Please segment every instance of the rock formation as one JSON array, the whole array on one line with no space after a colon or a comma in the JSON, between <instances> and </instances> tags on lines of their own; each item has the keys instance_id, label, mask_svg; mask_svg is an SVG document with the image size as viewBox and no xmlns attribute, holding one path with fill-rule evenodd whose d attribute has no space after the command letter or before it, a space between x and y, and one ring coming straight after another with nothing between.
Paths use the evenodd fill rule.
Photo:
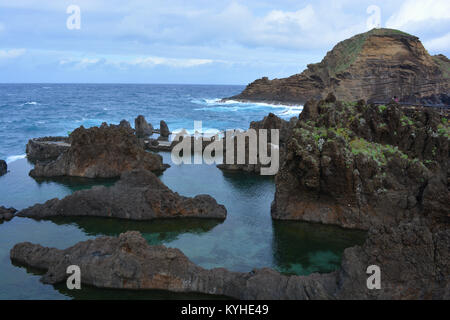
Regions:
<instances>
[{"instance_id":1,"label":"rock formation","mask_svg":"<svg viewBox=\"0 0 450 320\"><path fill-rule=\"evenodd\" d=\"M164 120L161 120L160 123L160 136L164 138L168 138L170 134L170 130L169 130L168 126Z\"/></svg>"},{"instance_id":2,"label":"rock formation","mask_svg":"<svg viewBox=\"0 0 450 320\"><path fill-rule=\"evenodd\" d=\"M270 150L271 136L271 129L279 129L279 153L280 163L283 163L286 143L298 119L293 117L289 122L278 117L272 113L268 113L270 114L262 119L264 120L256 121L252 121L249 128L255 130L259 140L259 130L263 129L267 130L267 134L268 150ZM245 147L246 156L244 164L237 164L237 147L236 138L234 138L234 164L227 164L225 163L217 165L217 168L228 171L241 171L257 173L261 172L261 165L259 151L259 142L258 144L257 164L249 164L249 140L246 138ZM226 139L224 139L224 158L225 160L227 151L226 144Z\"/></svg>"},{"instance_id":3,"label":"rock formation","mask_svg":"<svg viewBox=\"0 0 450 320\"><path fill-rule=\"evenodd\" d=\"M139 138L145 138L152 135L153 133L153 126L147 122L144 116L140 115L135 119L135 128L136 136Z\"/></svg>"},{"instance_id":4,"label":"rock formation","mask_svg":"<svg viewBox=\"0 0 450 320\"><path fill-rule=\"evenodd\" d=\"M312 221L352 228L368 229L368 239L362 247L349 248L345 252L337 280L340 286L335 298L418 299L448 299L450 290L449 246L450 240L450 219L448 206L450 202L449 181L449 112L427 108L401 107L395 103L380 106L368 105L363 101L356 103L342 103L330 94L324 101L308 101L287 145L286 160L276 178L276 193L272 208L272 217L276 219ZM364 287L367 276L364 271L370 265L380 266L382 274L382 290L369 290Z\"/></svg>"},{"instance_id":5,"label":"rock formation","mask_svg":"<svg viewBox=\"0 0 450 320\"><path fill-rule=\"evenodd\" d=\"M43 161L47 161L56 160L59 156L70 148L70 139L67 137L44 137L40 138L30 139L27 144L26 149L27 158L32 162Z\"/></svg>"},{"instance_id":6,"label":"rock formation","mask_svg":"<svg viewBox=\"0 0 450 320\"><path fill-rule=\"evenodd\" d=\"M127 120L123 119L124 120L121 120L118 126L121 127L132 130L131 126L129 122Z\"/></svg>"},{"instance_id":7,"label":"rock formation","mask_svg":"<svg viewBox=\"0 0 450 320\"><path fill-rule=\"evenodd\" d=\"M430 108L403 108L395 104L376 106L367 105L362 101L354 103L330 102L323 100L319 102L308 102L304 109L288 143L286 159L277 177L277 189L272 210L273 217L277 219L298 219L340 225L346 227L367 229L371 226L395 221L402 216L406 217L424 210L433 214L447 211L449 201L447 173L449 169L449 130L448 116Z\"/></svg>"},{"instance_id":8,"label":"rock formation","mask_svg":"<svg viewBox=\"0 0 450 320\"><path fill-rule=\"evenodd\" d=\"M14 215L17 211L16 209L12 208L6 208L2 206L0 206L0 222L7 221L11 220L14 216Z\"/></svg>"},{"instance_id":9,"label":"rock formation","mask_svg":"<svg viewBox=\"0 0 450 320\"><path fill-rule=\"evenodd\" d=\"M362 100L380 102L388 102L395 96L405 102L417 102L450 105L450 60L442 55L430 56L417 37L396 30L386 29L374 29L366 33L360 34L339 43L330 51L320 63L310 64L305 71L287 78L270 80L266 77L255 81L247 86L242 93L230 98L245 101L265 101L295 104L303 104L311 98L318 100L324 98L328 92L334 92L338 100L353 101Z\"/></svg>"},{"instance_id":10,"label":"rock formation","mask_svg":"<svg viewBox=\"0 0 450 320\"><path fill-rule=\"evenodd\" d=\"M207 270L192 263L180 250L168 248L164 246L150 246L138 232L126 232L117 238L109 237L101 237L83 242L64 250L44 247L29 243L23 243L15 245L10 254L12 260L16 263L41 269L47 272L42 278L43 283L55 284L65 281L67 275L66 270L69 265L76 265L81 268L81 283L102 288L133 289L141 290L146 289L156 289L177 292L195 292L216 295L223 295L239 299L320 299L331 298L330 292L334 291L337 285L333 274L329 275L311 275L307 277L295 276L288 277L269 269L262 269L247 273L231 272L222 268Z\"/></svg>"},{"instance_id":11,"label":"rock formation","mask_svg":"<svg viewBox=\"0 0 450 320\"><path fill-rule=\"evenodd\" d=\"M1 176L7 173L7 164L4 160L0 160L0 176Z\"/></svg>"},{"instance_id":12,"label":"rock formation","mask_svg":"<svg viewBox=\"0 0 450 320\"><path fill-rule=\"evenodd\" d=\"M18 216L40 219L58 216L88 216L107 217L136 220L149 220L159 218L205 218L226 219L226 210L224 206L217 204L215 199L207 195L199 195L193 198L184 197L172 191L166 186L152 173L146 170L133 170L122 174L121 178L113 187L98 186L85 190L77 191L61 200L57 199L50 200L43 204L38 204L19 212Z\"/></svg>"},{"instance_id":13,"label":"rock formation","mask_svg":"<svg viewBox=\"0 0 450 320\"><path fill-rule=\"evenodd\" d=\"M70 136L71 145L69 149L59 156L56 160L49 162L37 162L35 168L30 172L30 176L37 177L73 176L93 178L108 178L119 177L122 172L128 171L134 169L144 169L156 172L165 170L168 166L162 163L162 157L152 153L146 152L140 147L132 129L121 126L113 125L108 126L105 122L101 127L94 127L87 129L81 127L72 132Z\"/></svg>"},{"instance_id":14,"label":"rock formation","mask_svg":"<svg viewBox=\"0 0 450 320\"><path fill-rule=\"evenodd\" d=\"M194 292L226 296L238 299L291 299L296 300L341 299L450 299L448 281L448 247L444 243L450 239L443 233L433 240L426 229L416 228L409 225L400 225L403 236L398 236L390 229L381 229L370 236L370 240L363 248L357 247L345 249L341 271L325 274L313 274L306 276L286 276L268 268L254 270L248 273L232 272L222 268L207 270L192 263L180 250L168 248L164 246L150 246L138 232L126 232L117 237L102 237L82 242L64 250L44 247L26 242L15 245L10 252L11 259L14 263L40 269L46 272L41 279L44 283L55 284L65 281L68 276L66 272L68 266L75 265L80 267L82 284L103 288L128 289L142 290L147 289L156 289L177 292ZM368 276L365 272L368 264L382 264L382 288L378 290L368 290L366 282ZM375 256L384 246L392 247L388 256L384 255L381 260ZM428 278L420 278L422 271L426 276L433 272L438 282L430 283ZM414 250L420 251L424 256L408 260ZM376 258L369 258L367 252L371 253ZM404 250L405 243L411 246ZM423 290L424 286L430 290Z\"/></svg>"}]
</instances>

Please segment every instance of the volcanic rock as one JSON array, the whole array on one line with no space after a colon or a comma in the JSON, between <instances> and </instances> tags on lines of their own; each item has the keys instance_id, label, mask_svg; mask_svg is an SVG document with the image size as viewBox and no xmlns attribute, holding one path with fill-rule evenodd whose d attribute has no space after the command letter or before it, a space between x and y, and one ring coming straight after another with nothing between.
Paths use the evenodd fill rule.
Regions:
<instances>
[{"instance_id":1,"label":"volcanic rock","mask_svg":"<svg viewBox=\"0 0 450 320\"><path fill-rule=\"evenodd\" d=\"M96 186L91 189L77 191L61 200L53 199L42 204L38 204L18 212L19 216L39 219L60 216L88 216L107 217L137 220L149 220L159 218L207 218L226 219L226 210L224 206L217 204L215 199L207 195L198 195L192 198L184 197L172 191L166 186L150 171L140 169L123 173L120 180L111 187Z\"/></svg>"},{"instance_id":2,"label":"volcanic rock","mask_svg":"<svg viewBox=\"0 0 450 320\"><path fill-rule=\"evenodd\" d=\"M0 222L5 221L3 220L7 221L11 220L14 216L14 215L17 211L16 209L12 208L6 208L2 206L0 206Z\"/></svg>"},{"instance_id":3,"label":"volcanic rock","mask_svg":"<svg viewBox=\"0 0 450 320\"><path fill-rule=\"evenodd\" d=\"M161 120L160 123L160 136L165 138L169 137L170 133L168 126L164 120Z\"/></svg>"},{"instance_id":4,"label":"volcanic rock","mask_svg":"<svg viewBox=\"0 0 450 320\"><path fill-rule=\"evenodd\" d=\"M32 162L43 161L47 161L56 160L59 156L70 148L70 138L66 137L44 137L38 138L30 139L27 144L26 149L27 158Z\"/></svg>"},{"instance_id":5,"label":"volcanic rock","mask_svg":"<svg viewBox=\"0 0 450 320\"><path fill-rule=\"evenodd\" d=\"M153 126L147 122L144 116L140 115L135 119L135 128L136 136L139 138L144 138L152 135L153 133Z\"/></svg>"},{"instance_id":6,"label":"volcanic rock","mask_svg":"<svg viewBox=\"0 0 450 320\"><path fill-rule=\"evenodd\" d=\"M1 176L7 173L7 164L4 160L0 160L0 176Z\"/></svg>"},{"instance_id":7,"label":"volcanic rock","mask_svg":"<svg viewBox=\"0 0 450 320\"><path fill-rule=\"evenodd\" d=\"M276 180L277 187L271 215L276 219L312 221L339 225L345 227L367 229L371 226L396 222L405 217L420 213L433 215L448 211L450 200L447 175L449 168L449 127L448 116L432 108L403 108L395 104L376 106L362 104L337 102L333 103L311 101L307 103L297 125L294 129L286 151L286 162L282 165Z\"/></svg>"},{"instance_id":8,"label":"volcanic rock","mask_svg":"<svg viewBox=\"0 0 450 320\"><path fill-rule=\"evenodd\" d=\"M12 262L41 269L46 271L42 278L43 283L56 284L64 281L67 276L66 270L69 265L76 265L81 268L81 283L102 288L129 289L141 290L146 289L156 289L177 292L195 292L216 295L223 295L239 299L323 299L333 297L328 293L336 290L335 274L325 275L314 274L307 277L297 276L286 276L270 269L255 270L249 273L231 272L222 268L208 270L200 267L191 262L180 250L158 246L150 246L138 232L126 232L116 238L112 237L101 237L83 242L64 250L43 247L39 245L28 243L22 243L15 245L10 254Z\"/></svg>"},{"instance_id":9,"label":"volcanic rock","mask_svg":"<svg viewBox=\"0 0 450 320\"><path fill-rule=\"evenodd\" d=\"M297 104L303 104L313 98L317 100L323 99L328 92L334 92L338 100L355 101L362 99L371 102L381 102L386 103L396 97L404 102L440 104L450 105L450 60L443 55L430 56L417 37L393 29L374 29L368 32L360 34L339 43L330 51L320 63L308 65L306 70L301 73L286 78L270 80L266 77L259 79L248 85L243 92L228 99L243 101L255 101Z\"/></svg>"},{"instance_id":10,"label":"volcanic rock","mask_svg":"<svg viewBox=\"0 0 450 320\"><path fill-rule=\"evenodd\" d=\"M168 166L162 163L162 157L152 153L146 152L140 147L132 129L121 126L113 125L108 126L105 122L101 127L93 127L86 130L83 126L75 130L70 136L71 143L70 148L63 153L55 160L51 162L37 162L35 168L30 172L30 176L37 177L73 176L93 178L108 178L119 177L122 172L128 171L134 169L144 169L156 172L165 170Z\"/></svg>"}]
</instances>

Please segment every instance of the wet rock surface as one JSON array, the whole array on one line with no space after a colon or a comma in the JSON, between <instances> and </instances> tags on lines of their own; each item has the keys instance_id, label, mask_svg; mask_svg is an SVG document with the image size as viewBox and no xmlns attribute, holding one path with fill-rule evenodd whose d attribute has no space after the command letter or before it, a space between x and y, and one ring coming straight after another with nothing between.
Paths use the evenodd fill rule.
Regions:
<instances>
[{"instance_id":1,"label":"wet rock surface","mask_svg":"<svg viewBox=\"0 0 450 320\"><path fill-rule=\"evenodd\" d=\"M7 221L13 219L14 215L17 211L16 209L12 208L8 208L1 206L0 207L0 222Z\"/></svg>"},{"instance_id":2,"label":"wet rock surface","mask_svg":"<svg viewBox=\"0 0 450 320\"><path fill-rule=\"evenodd\" d=\"M303 104L313 98L317 100L325 98L327 92L334 92L339 100L355 101L362 98L367 101L386 102L396 97L405 102L440 104L450 105L450 73L450 60L443 55L430 56L417 37L393 29L374 29L366 33L360 34L339 43L330 51L320 63L309 64L306 70L299 74L286 78L270 80L266 77L259 79L248 85L243 92L229 99L244 101L256 101L282 103Z\"/></svg>"},{"instance_id":3,"label":"wet rock surface","mask_svg":"<svg viewBox=\"0 0 450 320\"><path fill-rule=\"evenodd\" d=\"M226 215L226 210L224 206L217 203L215 199L207 195L201 195L191 198L182 196L172 191L166 186L152 173L146 170L133 170L122 174L121 179L111 187L97 186L91 189L78 191L62 199L52 199L43 204L38 204L19 212L18 216L40 219L61 216L88 216L107 217L136 220L148 220L160 218L207 218L224 219Z\"/></svg>"},{"instance_id":4,"label":"wet rock surface","mask_svg":"<svg viewBox=\"0 0 450 320\"><path fill-rule=\"evenodd\" d=\"M74 176L80 177L97 178L108 178L119 177L122 172L140 168L156 172L163 171L169 166L162 163L162 157L153 153L145 152L138 142L132 129L125 125L108 125L105 123L100 127L94 127L87 129L81 127L75 130L70 136L71 147L61 154L55 161L37 162L35 168L30 172L30 176L37 177Z\"/></svg>"}]
</instances>

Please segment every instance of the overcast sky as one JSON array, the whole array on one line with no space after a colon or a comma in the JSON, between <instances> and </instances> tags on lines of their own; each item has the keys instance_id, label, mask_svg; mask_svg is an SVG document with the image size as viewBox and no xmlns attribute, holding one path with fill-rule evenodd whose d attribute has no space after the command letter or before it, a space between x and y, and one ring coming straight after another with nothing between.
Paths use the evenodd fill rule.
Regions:
<instances>
[{"instance_id":1,"label":"overcast sky","mask_svg":"<svg viewBox=\"0 0 450 320\"><path fill-rule=\"evenodd\" d=\"M381 9L381 26L399 29L418 36L431 54L442 53L450 57L450 0L407 0L397 1L333 0L329 1L277 0L188 0L120 0L0 0L0 82L77 82L245 84L263 76L272 78L283 77L301 72L309 63L318 62L338 42L358 33L368 31L367 19L375 13L367 8L374 5ZM66 9L71 5L79 5L81 21L80 29L70 29L66 26L69 15Z\"/></svg>"}]
</instances>

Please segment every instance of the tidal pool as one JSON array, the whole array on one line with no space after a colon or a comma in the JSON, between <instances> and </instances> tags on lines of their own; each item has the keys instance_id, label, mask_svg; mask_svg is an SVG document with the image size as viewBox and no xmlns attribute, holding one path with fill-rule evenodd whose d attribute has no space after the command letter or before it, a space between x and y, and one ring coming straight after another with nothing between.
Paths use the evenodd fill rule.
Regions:
<instances>
[{"instance_id":1,"label":"tidal pool","mask_svg":"<svg viewBox=\"0 0 450 320\"><path fill-rule=\"evenodd\" d=\"M214 166L202 165L175 165L171 163L170 153L161 153L166 163L172 166L160 176L161 180L173 190L185 196L193 196L199 194L209 194L229 210L225 221L190 219L141 222L89 217L52 219L38 221L26 218L15 218L11 221L0 224L0 299L166 299L203 298L207 296L194 294L176 294L158 291L129 291L101 289L85 286L79 291L68 291L63 284L55 286L42 284L39 280L39 271L12 265L8 251L17 243L27 241L57 248L66 248L78 242L103 235L114 236L129 230L140 231L149 243L179 248L195 263L205 268L223 267L235 271L248 272L255 268L270 267L286 274L306 275L315 272L329 272L338 269L344 248L363 243L365 232L347 230L337 227L297 222L286 222L272 221L269 211L275 189L273 178L243 173L224 173ZM61 198L77 190L91 187L96 184L111 185L115 180L96 180L67 178L36 180L27 175L32 166L25 158L9 164L9 172L0 178L0 205L21 209L56 197Z\"/></svg>"}]
</instances>

